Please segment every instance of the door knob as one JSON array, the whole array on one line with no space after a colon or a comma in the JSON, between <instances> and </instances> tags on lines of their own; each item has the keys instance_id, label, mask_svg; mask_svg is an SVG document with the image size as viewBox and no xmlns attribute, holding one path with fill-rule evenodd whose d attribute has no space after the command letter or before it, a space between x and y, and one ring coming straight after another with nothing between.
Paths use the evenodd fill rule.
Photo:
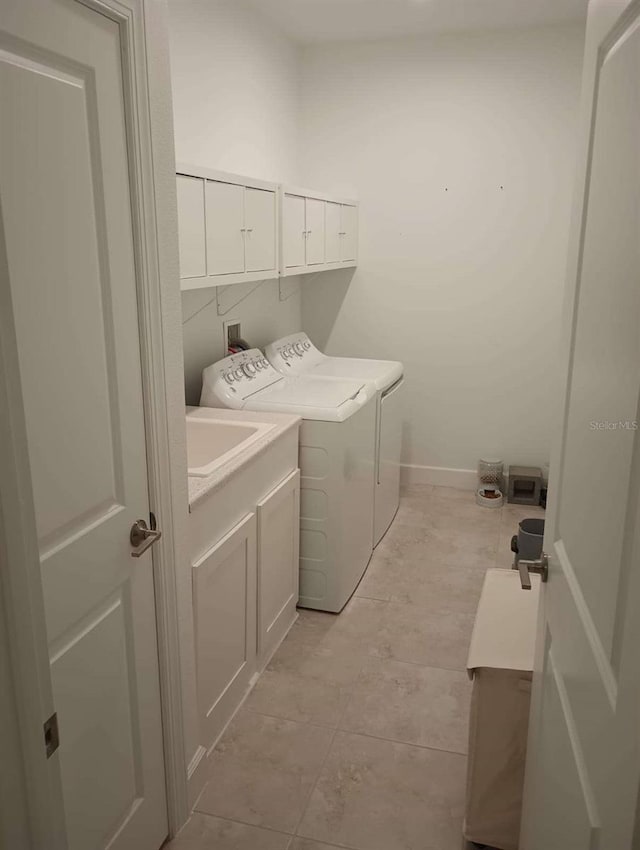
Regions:
<instances>
[{"instance_id":1,"label":"door knob","mask_svg":"<svg viewBox=\"0 0 640 850\"><path fill-rule=\"evenodd\" d=\"M151 547L162 535L160 530L148 527L144 519L139 519L133 523L130 533L130 544L136 549L130 553L132 557L139 557Z\"/></svg>"},{"instance_id":2,"label":"door knob","mask_svg":"<svg viewBox=\"0 0 640 850\"><path fill-rule=\"evenodd\" d=\"M543 552L540 559L536 560L528 560L520 559L516 551L514 562L514 569L518 569L520 575L521 585L523 590L532 590L530 573L538 573L541 577L542 582L548 582L549 564L548 555Z\"/></svg>"}]
</instances>

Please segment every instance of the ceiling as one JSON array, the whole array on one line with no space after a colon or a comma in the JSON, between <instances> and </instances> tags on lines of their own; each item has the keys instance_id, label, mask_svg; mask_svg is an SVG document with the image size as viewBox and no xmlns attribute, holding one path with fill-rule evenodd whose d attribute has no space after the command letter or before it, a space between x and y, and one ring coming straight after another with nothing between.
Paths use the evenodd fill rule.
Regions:
<instances>
[{"instance_id":1,"label":"ceiling","mask_svg":"<svg viewBox=\"0 0 640 850\"><path fill-rule=\"evenodd\" d=\"M587 0L244 0L247 4L258 10L295 41L308 44L328 41L369 40L438 33L488 29L510 29L582 21L586 16Z\"/></svg>"}]
</instances>

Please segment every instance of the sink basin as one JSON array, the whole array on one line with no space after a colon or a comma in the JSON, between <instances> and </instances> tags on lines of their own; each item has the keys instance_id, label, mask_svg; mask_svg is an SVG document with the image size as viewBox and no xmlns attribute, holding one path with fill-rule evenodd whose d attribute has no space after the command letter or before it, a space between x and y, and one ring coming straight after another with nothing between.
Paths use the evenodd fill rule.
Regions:
<instances>
[{"instance_id":1,"label":"sink basin","mask_svg":"<svg viewBox=\"0 0 640 850\"><path fill-rule=\"evenodd\" d=\"M211 474L230 459L245 450L276 426L271 423L224 421L186 416L188 473L190 476L205 477Z\"/></svg>"}]
</instances>

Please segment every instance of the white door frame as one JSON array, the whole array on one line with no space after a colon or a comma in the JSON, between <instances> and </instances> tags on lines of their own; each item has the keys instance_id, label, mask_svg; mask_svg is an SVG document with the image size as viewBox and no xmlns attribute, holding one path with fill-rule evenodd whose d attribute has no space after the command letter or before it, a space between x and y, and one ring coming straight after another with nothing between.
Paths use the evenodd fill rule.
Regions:
<instances>
[{"instance_id":1,"label":"white door frame","mask_svg":"<svg viewBox=\"0 0 640 850\"><path fill-rule=\"evenodd\" d=\"M184 512L178 496L184 488L174 486L178 475L186 475L184 440L184 407L176 217L175 165L167 37L167 13L165 0L75 0L113 20L120 27L139 319L150 507L159 519L163 534L153 550L153 556L169 830L172 836L189 815L183 721L176 577L182 558ZM14 836L11 850L65 850L67 845L63 819L62 791L58 759L45 757L42 724L54 711L45 626L43 598L22 395L5 246L0 237L0 640L6 630L11 670L0 660L0 684L13 699L0 700L0 725L4 735L17 725L19 746L6 756L13 759L16 779L24 772L24 794L18 780L9 790L0 783L0 829ZM28 811L29 836L25 835L22 803Z\"/></svg>"}]
</instances>

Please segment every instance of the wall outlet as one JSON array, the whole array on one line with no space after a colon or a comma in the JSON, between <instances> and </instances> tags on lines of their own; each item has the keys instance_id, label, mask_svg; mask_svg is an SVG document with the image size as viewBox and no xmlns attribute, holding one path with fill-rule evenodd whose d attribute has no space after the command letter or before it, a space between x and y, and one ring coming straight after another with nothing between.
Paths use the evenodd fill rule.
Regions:
<instances>
[{"instance_id":1,"label":"wall outlet","mask_svg":"<svg viewBox=\"0 0 640 850\"><path fill-rule=\"evenodd\" d=\"M241 338L241 325L239 320L231 319L223 322L223 342L225 353L225 355L229 354L234 342Z\"/></svg>"}]
</instances>

